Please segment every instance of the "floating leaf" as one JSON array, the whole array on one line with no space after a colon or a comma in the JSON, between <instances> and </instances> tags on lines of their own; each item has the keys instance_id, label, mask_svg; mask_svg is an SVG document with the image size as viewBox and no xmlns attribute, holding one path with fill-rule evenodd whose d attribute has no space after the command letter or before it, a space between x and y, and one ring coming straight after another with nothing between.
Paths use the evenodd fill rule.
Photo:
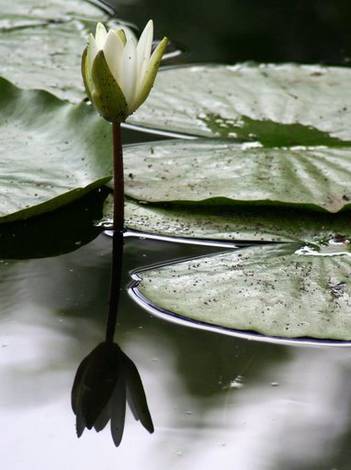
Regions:
<instances>
[{"instance_id":1,"label":"floating leaf","mask_svg":"<svg viewBox=\"0 0 351 470\"><path fill-rule=\"evenodd\" d=\"M239 144L221 140L197 139L193 141L183 140L164 141L127 147L125 152L126 182L126 194L134 199L154 203L182 203L226 205L240 204L281 205L297 206L336 212L350 205L351 197L350 183L351 173L351 147L311 147L269 148L247 144Z\"/></svg>"},{"instance_id":2,"label":"floating leaf","mask_svg":"<svg viewBox=\"0 0 351 470\"><path fill-rule=\"evenodd\" d=\"M112 14L112 10L103 3L98 0L94 1L84 0L52 0L48 1L42 0L18 0L15 2L11 2L4 0L0 0L1 11L0 28L4 30L14 27L25 26L29 24L37 24L41 22L63 22L73 20L80 20L99 21L106 18L108 14Z\"/></svg>"},{"instance_id":3,"label":"floating leaf","mask_svg":"<svg viewBox=\"0 0 351 470\"><path fill-rule=\"evenodd\" d=\"M351 215L349 211L335 215L283 208L278 208L252 207L247 206L232 208L224 208L220 211L213 207L191 207L191 211L188 206L160 206L140 204L132 200L127 200L125 205L126 227L131 230L135 230L142 233L175 238L175 242L179 238L215 241L250 241L279 242L300 241L315 243L341 236L351 237ZM107 199L104 209L105 218L112 224L112 199Z\"/></svg>"},{"instance_id":4,"label":"floating leaf","mask_svg":"<svg viewBox=\"0 0 351 470\"><path fill-rule=\"evenodd\" d=\"M229 329L258 332L263 335L290 338L308 337L322 339L351 340L351 254L349 240L333 240L316 250L292 244L248 248L176 263L167 266L151 268L134 273L134 278L140 279L132 290L138 301L172 317L194 320L200 324L222 327L224 332Z\"/></svg>"},{"instance_id":5,"label":"floating leaf","mask_svg":"<svg viewBox=\"0 0 351 470\"><path fill-rule=\"evenodd\" d=\"M86 97L81 77L81 55L87 40L88 35L97 21L106 22L111 21L109 15L100 8L86 1L72 0L56 0L48 2L33 2L29 0L22 0L15 2L0 1L1 10L0 29L0 54L2 58L0 65L0 74L22 88L47 90L61 98L76 102Z\"/></svg>"},{"instance_id":6,"label":"floating leaf","mask_svg":"<svg viewBox=\"0 0 351 470\"><path fill-rule=\"evenodd\" d=\"M111 178L111 149L110 126L96 114L92 108L84 103L75 106L61 101L48 93L41 91L20 90L4 79L0 79L0 104L2 112L0 116L0 145L5 156L0 163L0 222L17 220L40 214L64 205L80 197L92 189L101 186Z\"/></svg>"},{"instance_id":7,"label":"floating leaf","mask_svg":"<svg viewBox=\"0 0 351 470\"><path fill-rule=\"evenodd\" d=\"M158 74L157 84L146 104L142 107L129 119L130 123L151 128L198 136L232 138L248 141L259 141L267 145L334 145L344 141L351 141L351 97L349 91L349 84L351 80L351 70L347 68L284 64L280 65L266 64L258 65L240 64L233 66L211 65L200 65L168 68Z\"/></svg>"}]
</instances>

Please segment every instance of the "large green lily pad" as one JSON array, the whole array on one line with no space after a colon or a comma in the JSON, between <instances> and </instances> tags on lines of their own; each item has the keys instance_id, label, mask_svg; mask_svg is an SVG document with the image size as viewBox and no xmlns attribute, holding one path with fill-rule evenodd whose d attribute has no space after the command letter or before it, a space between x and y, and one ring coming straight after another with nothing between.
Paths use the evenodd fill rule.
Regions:
<instances>
[{"instance_id":1,"label":"large green lily pad","mask_svg":"<svg viewBox=\"0 0 351 470\"><path fill-rule=\"evenodd\" d=\"M98 0L94 1L82 0L52 0L48 1L44 0L18 0L15 2L11 2L4 0L0 0L1 11L0 28L4 30L14 27L24 26L30 24L40 24L41 21L46 22L60 22L69 21L73 19L81 19L93 21L98 21L102 18L106 18L106 15L112 13L112 10Z\"/></svg>"},{"instance_id":2,"label":"large green lily pad","mask_svg":"<svg viewBox=\"0 0 351 470\"><path fill-rule=\"evenodd\" d=\"M73 105L63 102L46 92L40 91L21 90L4 79L0 79L0 105L2 111L0 117L0 145L4 155L0 164L0 222L22 219L54 209L80 197L92 189L105 183L111 178L111 148L110 125L100 118L90 106L85 104Z\"/></svg>"},{"instance_id":3,"label":"large green lily pad","mask_svg":"<svg viewBox=\"0 0 351 470\"><path fill-rule=\"evenodd\" d=\"M350 183L351 173L351 147L298 146L287 148L269 148L247 144L239 144L221 140L197 139L193 141L184 140L164 141L127 147L125 152L126 184L126 194L134 199L154 203L185 203L215 205L219 206L236 204L287 205L336 212L350 205L351 197Z\"/></svg>"},{"instance_id":4,"label":"large green lily pad","mask_svg":"<svg viewBox=\"0 0 351 470\"><path fill-rule=\"evenodd\" d=\"M210 65L199 65L169 68L158 73L157 84L147 102L130 118L129 122L141 126L199 136L233 138L249 141L257 140L268 145L317 145L336 144L340 141L351 141L351 95L349 91L351 72L350 68L298 65L294 64L268 65L239 64L234 66Z\"/></svg>"},{"instance_id":5,"label":"large green lily pad","mask_svg":"<svg viewBox=\"0 0 351 470\"><path fill-rule=\"evenodd\" d=\"M243 331L254 331L268 336L292 338L306 337L322 339L351 340L351 255L349 243L340 241L325 245L316 251L293 244L249 248L177 263L162 267L147 269L135 274L140 280L134 291L142 301L169 315L193 320L205 324Z\"/></svg>"},{"instance_id":6,"label":"large green lily pad","mask_svg":"<svg viewBox=\"0 0 351 470\"><path fill-rule=\"evenodd\" d=\"M194 239L213 241L258 242L281 242L302 241L314 244L342 236L351 239L351 212L349 211L335 215L283 208L252 207L247 206L232 208L225 208L220 211L213 207L192 207L191 209L187 206L164 207L147 204L140 204L135 201L127 199L125 206L126 228L147 234L177 238ZM104 208L104 221L112 224L112 198L107 198Z\"/></svg>"},{"instance_id":7,"label":"large green lily pad","mask_svg":"<svg viewBox=\"0 0 351 470\"><path fill-rule=\"evenodd\" d=\"M80 65L82 52L86 44L89 32L93 30L97 21L107 22L112 21L105 10L83 0L61 0L33 2L29 0L22 0L15 2L8 2L0 0L1 13L0 26L0 54L2 58L0 65L0 75L6 78L22 88L47 90L59 97L74 102L79 101L85 97L84 87L81 77Z\"/></svg>"}]
</instances>

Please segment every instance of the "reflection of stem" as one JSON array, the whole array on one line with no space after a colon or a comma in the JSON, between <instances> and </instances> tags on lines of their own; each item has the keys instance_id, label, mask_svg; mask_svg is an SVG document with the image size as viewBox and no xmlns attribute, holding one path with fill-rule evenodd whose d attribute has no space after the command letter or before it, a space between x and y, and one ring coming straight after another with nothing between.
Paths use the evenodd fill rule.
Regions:
<instances>
[{"instance_id":1,"label":"reflection of stem","mask_svg":"<svg viewBox=\"0 0 351 470\"><path fill-rule=\"evenodd\" d=\"M112 123L113 143L113 173L114 189L113 234L112 265L109 308L106 330L106 341L112 343L116 326L121 284L122 268L123 246L124 218L124 185L123 162L123 157L121 137L121 128L119 123Z\"/></svg>"},{"instance_id":2,"label":"reflection of stem","mask_svg":"<svg viewBox=\"0 0 351 470\"><path fill-rule=\"evenodd\" d=\"M123 243L123 232L119 231L114 231L113 236L112 261L111 275L109 308L106 329L106 342L113 343L113 340L116 326L119 300L120 295L122 271Z\"/></svg>"}]
</instances>

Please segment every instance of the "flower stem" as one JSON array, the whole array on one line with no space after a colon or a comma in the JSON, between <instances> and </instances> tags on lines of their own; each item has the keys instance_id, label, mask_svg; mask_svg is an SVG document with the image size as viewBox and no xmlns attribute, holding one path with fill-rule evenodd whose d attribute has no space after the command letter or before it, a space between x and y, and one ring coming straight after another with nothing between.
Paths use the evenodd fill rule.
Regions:
<instances>
[{"instance_id":1,"label":"flower stem","mask_svg":"<svg viewBox=\"0 0 351 470\"><path fill-rule=\"evenodd\" d=\"M108 315L106 329L106 342L112 343L116 327L121 286L123 254L124 214L124 185L123 162L123 156L121 136L121 128L120 123L112 123L113 145L113 171L114 191L113 196L114 200L113 221L112 263L111 274L110 295Z\"/></svg>"},{"instance_id":2,"label":"flower stem","mask_svg":"<svg viewBox=\"0 0 351 470\"><path fill-rule=\"evenodd\" d=\"M120 123L112 123L113 145L113 167L114 189L114 207L113 218L114 232L118 231L123 232L124 228L124 184L123 161L123 155L121 133L121 128Z\"/></svg>"}]
</instances>

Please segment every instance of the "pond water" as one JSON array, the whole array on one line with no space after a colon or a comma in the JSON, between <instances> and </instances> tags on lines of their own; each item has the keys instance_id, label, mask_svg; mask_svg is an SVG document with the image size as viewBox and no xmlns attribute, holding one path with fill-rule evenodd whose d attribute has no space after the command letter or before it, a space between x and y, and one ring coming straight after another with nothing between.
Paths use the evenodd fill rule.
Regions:
<instances>
[{"instance_id":1,"label":"pond water","mask_svg":"<svg viewBox=\"0 0 351 470\"><path fill-rule=\"evenodd\" d=\"M151 435L134 420L128 409L124 436L120 448L114 447L108 428L98 434L86 431L78 441L75 432L75 420L70 403L71 386L78 364L103 339L106 315L111 261L111 239L103 234L71 253L37 259L0 260L0 291L2 307L0 321L0 388L2 452L0 462L2 470L123 469L130 470L199 469L278 470L311 469L345 470L351 467L351 350L278 346L238 339L176 325L151 316L132 301L126 291L130 270L157 262L210 253L216 249L133 238L126 239L121 306L116 338L121 347L135 362L142 378L156 431ZM149 17L154 18L159 35L166 33L180 46L186 49L184 61L214 61L230 63L243 60L347 63L351 45L349 28L351 13L349 2L277 2L216 0L216 9L210 2L198 0L179 0L174 3L157 0L122 0L118 6L119 16L142 26ZM155 137L129 131L125 133L125 142L137 142ZM64 246L67 227L55 232Z\"/></svg>"}]
</instances>

